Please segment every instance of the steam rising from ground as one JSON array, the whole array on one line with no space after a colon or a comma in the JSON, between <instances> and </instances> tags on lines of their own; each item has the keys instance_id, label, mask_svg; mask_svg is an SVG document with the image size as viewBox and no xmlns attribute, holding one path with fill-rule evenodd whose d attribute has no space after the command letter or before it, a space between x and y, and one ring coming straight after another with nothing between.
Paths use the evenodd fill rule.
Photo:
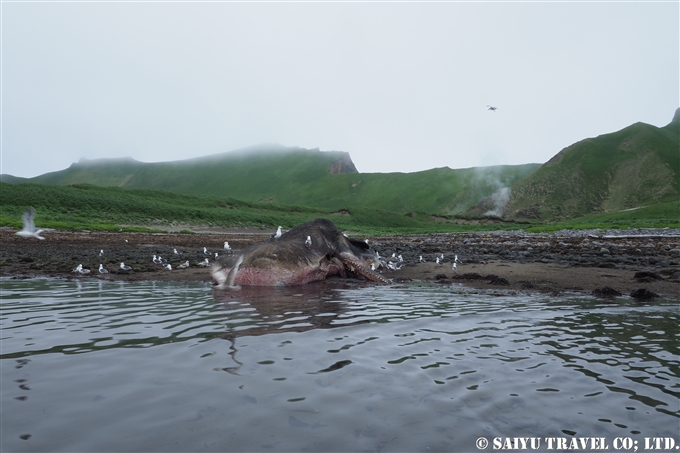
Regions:
<instances>
[{"instance_id":1,"label":"steam rising from ground","mask_svg":"<svg viewBox=\"0 0 680 453\"><path fill-rule=\"evenodd\" d=\"M493 209L486 211L483 215L491 216L495 216L502 217L505 208L508 202L512 190L508 187L502 187L493 194L492 194L490 198L494 205Z\"/></svg>"}]
</instances>

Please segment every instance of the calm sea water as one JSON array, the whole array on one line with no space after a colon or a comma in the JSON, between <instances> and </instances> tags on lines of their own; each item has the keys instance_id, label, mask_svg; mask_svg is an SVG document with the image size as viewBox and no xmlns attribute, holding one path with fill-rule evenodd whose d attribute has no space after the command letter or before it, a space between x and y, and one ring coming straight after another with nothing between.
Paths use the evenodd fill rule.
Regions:
<instances>
[{"instance_id":1,"label":"calm sea water","mask_svg":"<svg viewBox=\"0 0 680 453\"><path fill-rule=\"evenodd\" d=\"M89 280L2 280L1 345L1 451L127 452L146 451L477 451L477 438L533 437L543 439L540 450L547 450L546 438L603 437L611 451L616 438L638 443L643 451L644 438L669 437L680 443L680 309L676 301L657 301L643 306L625 298L608 303L583 296L559 297L476 292L459 286L362 286L326 282L298 288L248 288L235 292L214 292L209 285L194 283L122 283Z\"/></svg>"}]
</instances>

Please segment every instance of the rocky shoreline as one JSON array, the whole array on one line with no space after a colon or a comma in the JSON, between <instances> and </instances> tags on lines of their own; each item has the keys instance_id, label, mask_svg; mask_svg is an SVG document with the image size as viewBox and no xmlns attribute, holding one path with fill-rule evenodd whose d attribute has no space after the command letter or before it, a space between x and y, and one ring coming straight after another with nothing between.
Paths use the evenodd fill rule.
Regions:
<instances>
[{"instance_id":1,"label":"rocky shoreline","mask_svg":"<svg viewBox=\"0 0 680 453\"><path fill-rule=\"evenodd\" d=\"M398 271L384 270L384 275L396 282L426 282L438 284L462 284L469 287L513 291L539 291L555 294L574 291L604 297L633 295L636 299L659 297L680 299L680 229L637 229L633 230L565 230L548 234L508 231L369 237L369 243L385 258L401 255L405 263ZM215 252L222 254L224 241L228 241L233 249L238 250L252 243L267 239L268 233L229 232L205 234L77 232L51 231L44 233L45 241L21 238L8 228L0 228L0 276L18 278L38 276L64 278L98 278L112 280L210 281L209 269L196 265L207 257L212 263ZM152 262L152 255L162 256L174 269L168 270ZM72 272L80 264L91 272L86 276ZM451 262L456 254L462 262L454 272ZM188 260L191 265L186 269L178 269L178 265ZM120 269L121 261L131 267L129 271ZM100 263L109 273L98 273ZM203 254L205 246L211 255ZM434 263L438 256L442 264Z\"/></svg>"}]
</instances>

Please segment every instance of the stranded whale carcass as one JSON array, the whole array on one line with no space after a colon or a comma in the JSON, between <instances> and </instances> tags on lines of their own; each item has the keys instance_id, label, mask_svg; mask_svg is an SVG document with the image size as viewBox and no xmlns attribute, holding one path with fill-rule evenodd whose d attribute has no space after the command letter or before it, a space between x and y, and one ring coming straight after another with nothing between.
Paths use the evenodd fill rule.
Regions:
<instances>
[{"instance_id":1,"label":"stranded whale carcass","mask_svg":"<svg viewBox=\"0 0 680 453\"><path fill-rule=\"evenodd\" d=\"M233 289L239 285L252 286L281 286L300 285L324 279L328 276L337 275L344 277L348 275L357 275L374 282L389 283L387 279L370 269L372 263L376 268L379 264L378 255L363 241L348 238L328 219L317 219L294 228L276 238L249 246L236 255L220 257L211 271L214 283L218 288Z\"/></svg>"}]
</instances>

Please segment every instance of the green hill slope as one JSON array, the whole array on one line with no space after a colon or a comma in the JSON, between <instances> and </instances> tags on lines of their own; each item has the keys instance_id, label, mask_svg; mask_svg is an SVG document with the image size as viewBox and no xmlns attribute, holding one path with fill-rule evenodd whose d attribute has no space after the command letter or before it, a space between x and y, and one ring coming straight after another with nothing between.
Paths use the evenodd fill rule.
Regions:
<instances>
[{"instance_id":1,"label":"green hill slope","mask_svg":"<svg viewBox=\"0 0 680 453\"><path fill-rule=\"evenodd\" d=\"M567 147L555 156L532 175L514 185L503 215L511 219L539 219L552 221L561 220L596 214L609 213L639 208L656 204L677 201L680 190L680 108L671 123L662 128L642 123L637 123L616 132L584 140ZM491 204L488 200L468 212L478 214Z\"/></svg>"},{"instance_id":2,"label":"green hill slope","mask_svg":"<svg viewBox=\"0 0 680 453\"><path fill-rule=\"evenodd\" d=\"M144 163L130 159L112 159L82 160L63 170L28 179L21 179L3 176L3 181L13 183L24 182L55 185L89 184L125 188L163 190L192 195L227 197L247 201L271 202L281 204L335 210L356 207L363 207L399 213L418 212L449 214L461 212L495 191L498 187L511 185L533 173L541 164L532 164L451 170L447 167L412 173L358 173L347 152L327 152L298 148L267 146L174 162Z\"/></svg>"}]
</instances>

